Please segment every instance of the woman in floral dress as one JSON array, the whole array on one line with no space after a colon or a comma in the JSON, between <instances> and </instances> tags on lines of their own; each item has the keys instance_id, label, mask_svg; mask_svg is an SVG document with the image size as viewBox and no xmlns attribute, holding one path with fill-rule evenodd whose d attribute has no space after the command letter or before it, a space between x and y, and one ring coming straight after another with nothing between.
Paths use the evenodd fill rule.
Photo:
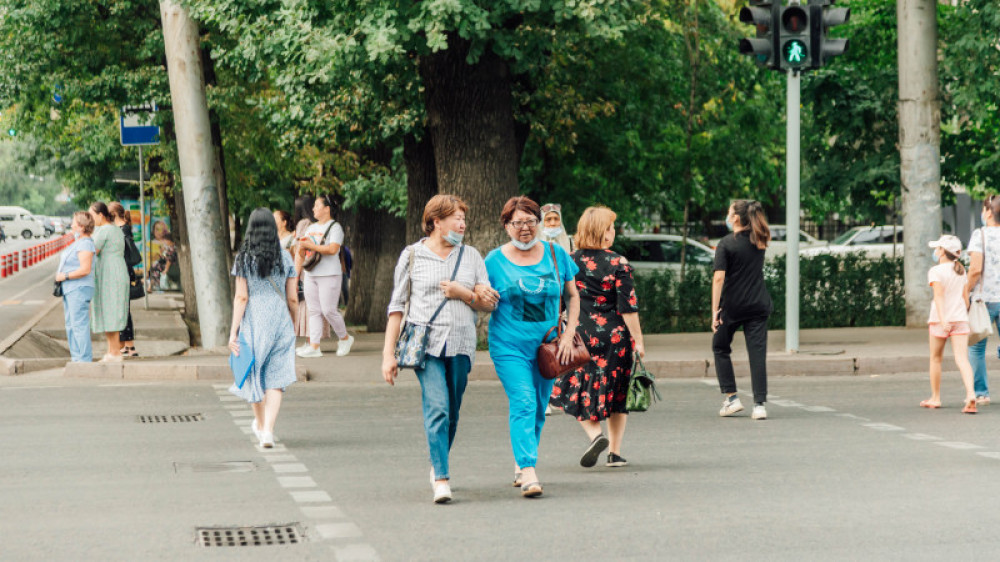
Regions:
<instances>
[{"instance_id":1,"label":"woman in floral dress","mask_svg":"<svg viewBox=\"0 0 1000 562\"><path fill-rule=\"evenodd\" d=\"M578 332L582 337L592 357L592 362L558 379L553 394L554 405L562 406L565 413L576 417L591 441L580 461L583 467L593 467L604 449L610 447L606 465L610 467L626 466L627 462L620 454L627 419L626 400L627 389L633 366L633 351L644 357L644 347L631 268L625 258L609 249L615 238L614 222L617 214L605 207L591 207L585 210L579 221L575 241L577 249L572 256L579 269L575 280L580 293L581 309ZM608 437L603 433L601 423L608 419Z\"/></svg>"}]
</instances>

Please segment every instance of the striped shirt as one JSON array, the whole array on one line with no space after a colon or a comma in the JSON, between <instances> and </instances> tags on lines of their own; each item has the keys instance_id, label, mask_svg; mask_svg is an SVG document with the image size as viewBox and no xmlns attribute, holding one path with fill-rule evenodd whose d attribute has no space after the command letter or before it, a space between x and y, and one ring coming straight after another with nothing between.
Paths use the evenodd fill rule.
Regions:
<instances>
[{"instance_id":1,"label":"striped shirt","mask_svg":"<svg viewBox=\"0 0 1000 562\"><path fill-rule=\"evenodd\" d=\"M445 298L439 282L451 279L459 253L459 246L454 247L446 258L442 259L424 244L426 238L402 251L395 269L393 293L388 307L388 314L405 311L408 295L410 299L407 321L419 325L427 325L437 308ZM476 347L476 311L459 299L449 299L431 327L427 354L434 356L448 356L465 355L474 360ZM455 280L470 290L477 284L490 285L484 260L478 250L466 245ZM411 278L409 266L411 251L414 258ZM409 290L412 282L412 296Z\"/></svg>"}]
</instances>

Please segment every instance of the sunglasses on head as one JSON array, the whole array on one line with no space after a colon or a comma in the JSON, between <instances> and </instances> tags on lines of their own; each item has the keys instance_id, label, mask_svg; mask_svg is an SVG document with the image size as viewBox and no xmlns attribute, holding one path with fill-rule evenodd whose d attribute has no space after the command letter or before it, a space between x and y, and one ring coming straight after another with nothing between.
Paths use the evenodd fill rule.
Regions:
<instances>
[{"instance_id":1,"label":"sunglasses on head","mask_svg":"<svg viewBox=\"0 0 1000 562\"><path fill-rule=\"evenodd\" d=\"M541 207L541 213L556 212L561 212L561 204L548 204Z\"/></svg>"}]
</instances>

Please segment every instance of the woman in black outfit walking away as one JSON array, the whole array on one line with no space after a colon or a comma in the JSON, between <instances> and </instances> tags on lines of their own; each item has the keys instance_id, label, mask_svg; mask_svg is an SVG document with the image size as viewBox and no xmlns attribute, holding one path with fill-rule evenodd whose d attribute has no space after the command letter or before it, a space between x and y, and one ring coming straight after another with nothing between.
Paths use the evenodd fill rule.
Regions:
<instances>
[{"instance_id":1,"label":"woman in black outfit walking away","mask_svg":"<svg viewBox=\"0 0 1000 562\"><path fill-rule=\"evenodd\" d=\"M729 208L726 223L732 232L721 240L716 249L712 290L712 310L713 348L716 370L721 392L727 395L718 415L725 417L732 416L744 409L738 397L731 357L731 343L737 329L743 327L749 359L754 400L752 419L761 421L767 417L765 406L767 390L766 364L767 342L767 322L772 309L772 302L764 282L763 269L766 248L771 237L761 202L749 200L737 200Z\"/></svg>"}]
</instances>

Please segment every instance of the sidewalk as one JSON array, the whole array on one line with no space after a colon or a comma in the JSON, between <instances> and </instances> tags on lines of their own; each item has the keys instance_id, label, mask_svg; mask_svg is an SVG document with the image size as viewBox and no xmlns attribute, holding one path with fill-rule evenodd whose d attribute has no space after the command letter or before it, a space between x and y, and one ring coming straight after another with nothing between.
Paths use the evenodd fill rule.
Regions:
<instances>
[{"instance_id":1,"label":"sidewalk","mask_svg":"<svg viewBox=\"0 0 1000 562\"><path fill-rule=\"evenodd\" d=\"M803 330L800 335L800 352L795 354L784 353L784 331L769 333L768 376L831 375L867 376L899 373L922 373L928 370L927 330L895 327L872 328L839 328ZM130 359L121 364L68 364L64 376L144 380L228 380L227 351L191 349L180 355L165 357ZM336 357L336 340L324 340L321 346L325 357L310 359L296 359L299 380L381 385L381 355L384 334L360 332L350 329L357 339L349 357ZM646 367L659 378L715 378L710 333L646 335ZM497 380L488 352L479 351L469 380ZM733 345L734 366L738 376L747 376L749 371L743 338L738 333ZM946 372L957 372L948 346L943 367ZM987 354L991 369L1000 367L995 348L991 345ZM47 334L58 335L58 327L40 325L37 329ZM137 321L137 334L156 332ZM158 305L180 306L180 300L163 300ZM402 380L414 377L412 373L404 370L400 376ZM299 338L296 345L303 343L305 338ZM138 345L147 345L140 339Z\"/></svg>"}]
</instances>

